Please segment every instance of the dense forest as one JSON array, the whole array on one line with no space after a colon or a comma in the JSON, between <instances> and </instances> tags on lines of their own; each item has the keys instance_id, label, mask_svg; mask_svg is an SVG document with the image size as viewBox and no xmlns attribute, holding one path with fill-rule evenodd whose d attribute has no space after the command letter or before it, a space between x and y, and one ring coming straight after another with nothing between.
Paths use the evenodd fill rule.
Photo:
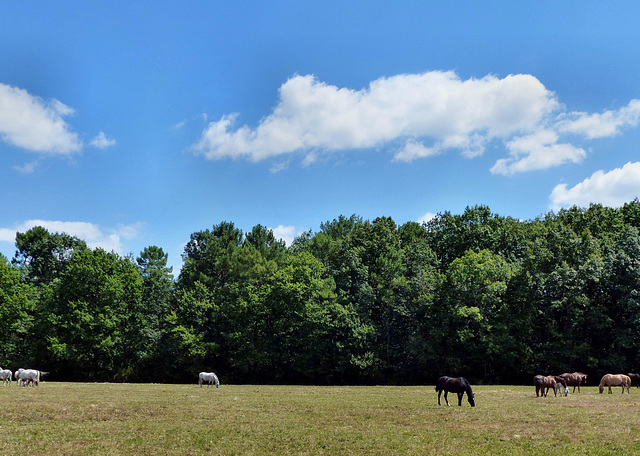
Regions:
<instances>
[{"instance_id":1,"label":"dense forest","mask_svg":"<svg viewBox=\"0 0 640 456\"><path fill-rule=\"evenodd\" d=\"M616 209L599 205L562 210L527 221L496 215L486 206L469 207L460 215L443 212L425 224L410 222L399 226L388 216L369 221L355 215L321 223L319 232L305 232L288 247L261 224L245 234L228 221L192 234L183 252L183 267L175 279L167 265L167 254L158 246L148 246L137 257L88 248L82 239L36 227L16 236L16 255L10 260L0 255L0 366L12 368L31 367L50 372L50 380L177 382L194 382L200 370L215 370L223 383L372 384L424 384L442 375L462 375L477 383L530 383L532 375L580 370L598 378L601 373L638 371L640 364L640 203L636 200Z\"/></svg>"}]
</instances>

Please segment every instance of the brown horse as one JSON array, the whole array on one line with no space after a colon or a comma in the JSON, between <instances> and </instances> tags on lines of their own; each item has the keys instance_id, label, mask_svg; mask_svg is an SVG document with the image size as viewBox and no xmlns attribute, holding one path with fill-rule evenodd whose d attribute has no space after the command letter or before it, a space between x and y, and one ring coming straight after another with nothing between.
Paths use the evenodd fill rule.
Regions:
<instances>
[{"instance_id":1,"label":"brown horse","mask_svg":"<svg viewBox=\"0 0 640 456\"><path fill-rule=\"evenodd\" d=\"M544 397L546 397L550 388L553 388L555 397L557 397L557 393L559 389L559 385L556 380L554 376L546 376L538 375L534 377L534 385L536 389L536 395L538 398L541 394Z\"/></svg>"},{"instance_id":2,"label":"brown horse","mask_svg":"<svg viewBox=\"0 0 640 456\"><path fill-rule=\"evenodd\" d=\"M622 394L624 394L624 390L626 387L629 395L630 391L631 380L629 376L622 374L607 374L603 376L599 385L599 391L602 395L605 387L608 387L609 394L612 394L611 386L622 386Z\"/></svg>"},{"instance_id":3,"label":"brown horse","mask_svg":"<svg viewBox=\"0 0 640 456\"><path fill-rule=\"evenodd\" d=\"M572 373L564 373L559 376L565 379L568 386L573 386L573 392L575 393L576 386L578 388L578 392L580 392L580 385L586 385L587 381L587 375L583 373L579 372Z\"/></svg>"},{"instance_id":4,"label":"brown horse","mask_svg":"<svg viewBox=\"0 0 640 456\"><path fill-rule=\"evenodd\" d=\"M631 386L635 386L638 388L640 388L640 374L636 373L629 373L627 375L630 377L631 381Z\"/></svg>"}]
</instances>

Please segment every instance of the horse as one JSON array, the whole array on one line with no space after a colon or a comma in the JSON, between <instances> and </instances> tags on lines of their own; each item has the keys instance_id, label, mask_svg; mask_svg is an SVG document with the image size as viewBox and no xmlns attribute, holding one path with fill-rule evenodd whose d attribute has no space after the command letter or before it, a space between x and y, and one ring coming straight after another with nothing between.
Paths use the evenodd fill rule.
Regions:
<instances>
[{"instance_id":1,"label":"horse","mask_svg":"<svg viewBox=\"0 0 640 456\"><path fill-rule=\"evenodd\" d=\"M22 378L22 372L26 371L25 370L24 368L21 368L14 372L15 379L19 387L23 385Z\"/></svg>"},{"instance_id":2,"label":"horse","mask_svg":"<svg viewBox=\"0 0 640 456\"><path fill-rule=\"evenodd\" d=\"M536 396L539 397L541 396L546 397L550 388L553 388L554 392L554 396L557 397L557 393L560 387L554 376L546 376L538 375L534 377L534 385L536 389Z\"/></svg>"},{"instance_id":3,"label":"horse","mask_svg":"<svg viewBox=\"0 0 640 456\"><path fill-rule=\"evenodd\" d=\"M640 388L640 374L636 373L628 373L627 376L629 376L631 380L631 386L635 386L638 388Z\"/></svg>"},{"instance_id":4,"label":"horse","mask_svg":"<svg viewBox=\"0 0 640 456\"><path fill-rule=\"evenodd\" d=\"M587 375L583 373L579 372L572 373L564 373L558 376L564 378L568 386L573 386L573 393L575 393L576 386L578 388L578 392L580 392L580 385L586 385L587 381Z\"/></svg>"},{"instance_id":5,"label":"horse","mask_svg":"<svg viewBox=\"0 0 640 456\"><path fill-rule=\"evenodd\" d=\"M214 382L217 388L219 388L219 382L218 378L215 373L211 372L200 372L199 375L199 384L201 388L203 383L204 382L208 382L209 386L210 387Z\"/></svg>"},{"instance_id":6,"label":"horse","mask_svg":"<svg viewBox=\"0 0 640 456\"><path fill-rule=\"evenodd\" d=\"M448 399L448 392L458 393L458 405L461 406L463 397L465 392L467 393L467 397L469 404L473 407L475 407L475 396L469 383L466 379L462 377L454 378L446 376L443 376L438 379L435 389L438 394L438 405L441 405L440 399L442 391L444 391L444 398L447 406L450 406Z\"/></svg>"},{"instance_id":7,"label":"horse","mask_svg":"<svg viewBox=\"0 0 640 456\"><path fill-rule=\"evenodd\" d=\"M568 396L569 392L566 381L563 377L559 376L554 376L554 378L557 384L560 391L561 396ZM559 387L561 386L562 388Z\"/></svg>"},{"instance_id":8,"label":"horse","mask_svg":"<svg viewBox=\"0 0 640 456\"><path fill-rule=\"evenodd\" d=\"M605 374L602 378L599 387L599 391L601 395L606 387L608 387L608 393L612 394L611 386L622 386L622 395L626 386L628 394L630 394L630 390L631 380L629 376L622 374Z\"/></svg>"},{"instance_id":9,"label":"horse","mask_svg":"<svg viewBox=\"0 0 640 456\"><path fill-rule=\"evenodd\" d=\"M32 369L25 369L21 368L15 373L15 377L19 385L24 386L28 386L30 382L32 386L39 386L42 376L48 374L48 372L42 372L38 370Z\"/></svg>"},{"instance_id":10,"label":"horse","mask_svg":"<svg viewBox=\"0 0 640 456\"><path fill-rule=\"evenodd\" d=\"M0 378L3 382L3 386L11 386L12 376L12 371L7 369L2 369L0 366Z\"/></svg>"}]
</instances>

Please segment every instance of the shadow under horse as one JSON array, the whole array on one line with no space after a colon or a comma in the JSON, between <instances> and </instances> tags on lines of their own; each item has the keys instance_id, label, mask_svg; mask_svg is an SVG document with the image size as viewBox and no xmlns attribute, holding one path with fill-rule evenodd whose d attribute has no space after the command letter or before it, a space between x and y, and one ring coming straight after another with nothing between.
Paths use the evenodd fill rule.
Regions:
<instances>
[{"instance_id":1,"label":"shadow under horse","mask_svg":"<svg viewBox=\"0 0 640 456\"><path fill-rule=\"evenodd\" d=\"M447 396L449 392L456 393L458 394L458 405L461 406L464 393L466 393L469 404L473 407L475 407L475 397L469 382L463 377L454 378L446 376L438 378L435 389L438 394L438 405L441 405L440 400L441 394L444 390L444 398L447 406L450 406Z\"/></svg>"}]
</instances>

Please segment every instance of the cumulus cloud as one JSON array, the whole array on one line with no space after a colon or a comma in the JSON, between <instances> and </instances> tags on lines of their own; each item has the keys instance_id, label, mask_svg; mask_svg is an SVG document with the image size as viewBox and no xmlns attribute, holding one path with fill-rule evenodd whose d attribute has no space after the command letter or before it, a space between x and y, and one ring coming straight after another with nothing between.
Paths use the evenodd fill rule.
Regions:
<instances>
[{"instance_id":1,"label":"cumulus cloud","mask_svg":"<svg viewBox=\"0 0 640 456\"><path fill-rule=\"evenodd\" d=\"M509 158L499 159L491 169L493 174L513 174L519 172L548 168L569 162L578 163L586 157L586 151L570 144L558 143L558 134L551 130L541 130L533 134L515 138L506 144L510 154Z\"/></svg>"},{"instance_id":2,"label":"cumulus cloud","mask_svg":"<svg viewBox=\"0 0 640 456\"><path fill-rule=\"evenodd\" d=\"M297 152L304 154L303 164L307 166L317 160L319 154L356 149L389 147L394 153L394 160L407 162L432 156L454 148L469 158L483 154L491 141L501 142L509 156L497 160L491 171L497 174L510 174L578 162L584 159L586 152L581 146L571 144L562 136L579 136L589 139L613 136L626 127L635 127L640 120L640 100L633 100L622 109L600 113L567 112L556 96L532 75L520 74L501 78L491 75L463 80L454 71L433 71L420 74L404 74L377 79L361 90L339 87L322 82L312 75L294 75L279 88L279 100L272 112L261 120L255 128L238 124L239 113L227 114L207 125L194 149L208 159L244 159L255 162Z\"/></svg>"},{"instance_id":3,"label":"cumulus cloud","mask_svg":"<svg viewBox=\"0 0 640 456\"><path fill-rule=\"evenodd\" d=\"M64 118L74 113L73 109L54 99L47 101L30 94L25 90L0 83L0 138L7 143L28 150L47 154L60 155L67 155L79 152L82 148L82 142L76 133L72 131Z\"/></svg>"},{"instance_id":4,"label":"cumulus cloud","mask_svg":"<svg viewBox=\"0 0 640 456\"><path fill-rule=\"evenodd\" d=\"M273 233L275 238L283 240L287 246L290 246L295 238L304 232L304 230L299 229L294 226L289 226L279 225L274 228L270 228Z\"/></svg>"},{"instance_id":5,"label":"cumulus cloud","mask_svg":"<svg viewBox=\"0 0 640 456\"><path fill-rule=\"evenodd\" d=\"M100 132L91 142L90 144L94 147L101 149L105 149L112 146L116 144L115 139L110 138L106 136L104 132Z\"/></svg>"},{"instance_id":6,"label":"cumulus cloud","mask_svg":"<svg viewBox=\"0 0 640 456\"><path fill-rule=\"evenodd\" d=\"M598 203L611 207L618 207L640 196L640 162L629 162L621 168L617 168L608 172L600 170L596 172L590 177L570 188L565 184L561 184L555 187L550 196L551 206L554 210L564 207L576 206L585 207L593 203Z\"/></svg>"},{"instance_id":7,"label":"cumulus cloud","mask_svg":"<svg viewBox=\"0 0 640 456\"><path fill-rule=\"evenodd\" d=\"M440 149L457 148L470 157L481 154L487 142L494 138L505 138L522 131L530 131L536 128L542 120L559 106L554 94L546 89L535 77L528 75L511 75L501 79L490 75L480 79L461 80L454 72L433 71L421 74L406 74L375 80L366 89L355 90L328 85L309 75L292 77L279 88L279 102L271 114L263 119L254 130L246 125L234 128L239 114L224 115L220 120L209 123L195 149L209 159L242 158L256 161L297 151L320 150L327 151L375 147L398 139L407 138L406 145L396 155L396 159L408 161L436 153ZM430 140L430 146L421 145L422 139Z\"/></svg>"},{"instance_id":8,"label":"cumulus cloud","mask_svg":"<svg viewBox=\"0 0 640 456\"><path fill-rule=\"evenodd\" d=\"M116 253L123 254L123 250L122 239L133 239L139 235L141 227L140 223L129 225L120 225L115 229L109 229L105 230L98 225L86 222L72 222L37 220L30 220L11 228L0 228L0 241L15 243L16 233L20 232L23 233L36 226L41 226L52 232L66 233L84 240L90 248L101 248L107 251L115 251Z\"/></svg>"},{"instance_id":9,"label":"cumulus cloud","mask_svg":"<svg viewBox=\"0 0 640 456\"><path fill-rule=\"evenodd\" d=\"M595 113L591 114L583 112L573 112L569 114L560 116L557 126L558 131L582 135L589 139L608 137L617 135L623 127L633 127L637 126L640 119L640 100L635 99L630 101L628 105L616 111L609 110L602 113Z\"/></svg>"}]
</instances>

